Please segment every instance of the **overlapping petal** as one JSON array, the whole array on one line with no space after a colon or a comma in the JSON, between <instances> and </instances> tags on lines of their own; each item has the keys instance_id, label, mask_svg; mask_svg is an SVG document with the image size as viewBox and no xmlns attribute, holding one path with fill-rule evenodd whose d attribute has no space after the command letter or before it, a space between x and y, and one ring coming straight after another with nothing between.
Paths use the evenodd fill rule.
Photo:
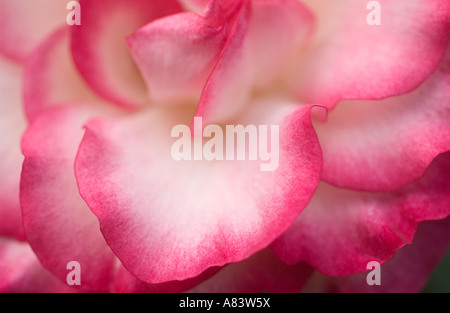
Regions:
<instances>
[{"instance_id":1,"label":"overlapping petal","mask_svg":"<svg viewBox=\"0 0 450 313\"><path fill-rule=\"evenodd\" d=\"M206 85L195 116L202 116L207 122L226 121L235 116L244 109L248 102L249 98L255 90L276 86L277 81L281 79L281 74L287 71L293 56L297 54L310 33L313 23L313 18L309 11L298 1L290 0L255 0L242 3L240 8L231 19L236 19L221 57Z\"/></svg>"},{"instance_id":2,"label":"overlapping petal","mask_svg":"<svg viewBox=\"0 0 450 313\"><path fill-rule=\"evenodd\" d=\"M257 292L262 291L295 292L302 288L314 268L327 275L338 276L364 272L369 261L383 262L383 287L368 287L363 273L335 279L316 274L306 289L326 291L419 291L449 242L450 180L444 173L450 172L450 104L448 94L450 83L450 35L450 3L438 0L411 0L407 2L381 0L381 26L368 26L366 0L304 0L313 10L320 7L318 34L305 50L315 19L305 5L295 0L82 0L82 26L62 26L68 13L65 1L43 0L31 2L0 0L0 53L21 63L26 61L24 87L25 111L31 124L22 139L24 159L21 186L22 219L19 209L19 180L22 161L18 144L26 123L20 103L22 68L0 58L0 177L0 292L62 292L77 291L64 285L69 261L78 261L82 267L82 291L151 292ZM279 168L273 172L263 172L258 161L175 161L172 155L173 125L191 125L193 116L202 117L204 125L217 122L224 132L228 123L248 125L280 125ZM311 121L312 106L298 106L284 93L282 100L269 98L285 92L286 74L301 102L320 103L333 110L327 123L317 123L318 137ZM98 96L127 108L141 108L133 113L105 108ZM24 239L22 223L33 252L28 244L16 241ZM181 4L196 13L181 13ZM141 107L152 101L157 107ZM203 131L194 125L190 131Z\"/></svg>"},{"instance_id":3,"label":"overlapping petal","mask_svg":"<svg viewBox=\"0 0 450 313\"><path fill-rule=\"evenodd\" d=\"M227 25L224 19L223 12L217 2L213 1L205 13L205 17L192 13L181 13L158 20L143 27L127 38L132 54L146 81L150 96L156 103L161 102L175 104L179 102L191 100L198 102L201 92L219 57L227 38Z\"/></svg>"},{"instance_id":4,"label":"overlapping petal","mask_svg":"<svg viewBox=\"0 0 450 313\"><path fill-rule=\"evenodd\" d=\"M439 221L425 222L419 224L417 233L414 238L413 243L399 250L393 259L387 262L380 267L380 281L381 285L375 285L371 286L367 284L367 273L358 274L335 278L325 276L317 272L312 277L303 290L305 292L341 292L376 293L399 292L416 293L421 291L424 287L432 271L440 261L447 250L449 245L450 231L450 218Z\"/></svg>"},{"instance_id":5,"label":"overlapping petal","mask_svg":"<svg viewBox=\"0 0 450 313\"><path fill-rule=\"evenodd\" d=\"M64 103L68 101L90 101L94 100L99 101L87 85L76 68L71 55L70 44L70 28L64 27L56 31L45 40L34 52L27 61L24 76L24 104L27 116L29 120L47 108L51 106Z\"/></svg>"},{"instance_id":6,"label":"overlapping petal","mask_svg":"<svg viewBox=\"0 0 450 313\"><path fill-rule=\"evenodd\" d=\"M127 46L125 38L142 26L158 18L179 12L181 8L175 0L155 0L151 1L143 0L81 0L80 3L83 9L82 21L81 25L73 28L72 43L72 51L75 62L80 72L92 88L100 95L106 99L127 107L136 107L148 101L145 84L134 62Z\"/></svg>"},{"instance_id":7,"label":"overlapping petal","mask_svg":"<svg viewBox=\"0 0 450 313\"><path fill-rule=\"evenodd\" d=\"M125 270L108 246L100 231L97 219L80 196L76 183L73 166L78 146L83 135L83 125L90 117L116 114L110 108L90 103L67 103L63 106L51 108L35 117L23 138L23 152L26 158L23 167L21 186L21 199L24 225L28 240L42 264L63 281L68 273L67 263L73 260L81 264L81 285L77 289L85 291L106 292L181 292L189 289L208 278L215 273L213 269L206 273L188 281L177 281L156 285L150 285L139 281Z\"/></svg>"},{"instance_id":8,"label":"overlapping petal","mask_svg":"<svg viewBox=\"0 0 450 313\"><path fill-rule=\"evenodd\" d=\"M67 2L59 0L31 0L27 1L5 0L0 0L0 52L13 59L21 62L25 61L39 43L49 34L57 28L66 23L66 17L69 12L66 8Z\"/></svg>"},{"instance_id":9,"label":"overlapping petal","mask_svg":"<svg viewBox=\"0 0 450 313\"><path fill-rule=\"evenodd\" d=\"M75 292L76 290L71 288L66 284L60 281L48 272L39 262L31 249L27 243L19 242L12 239L7 239L0 236L0 292L7 293L66 293Z\"/></svg>"},{"instance_id":10,"label":"overlapping petal","mask_svg":"<svg viewBox=\"0 0 450 313\"><path fill-rule=\"evenodd\" d=\"M182 281L169 281L158 284L148 284L137 279L122 266L119 267L114 283L113 292L124 293L178 293L187 291L213 276L220 270L220 267L213 267L200 274L199 276Z\"/></svg>"},{"instance_id":11,"label":"overlapping petal","mask_svg":"<svg viewBox=\"0 0 450 313\"><path fill-rule=\"evenodd\" d=\"M248 161L174 161L171 155L171 145L175 140L171 135L171 128L179 124L190 125L189 114L175 110L153 110L123 119L101 119L90 122L80 148L76 164L77 179L81 195L99 219L103 234L114 252L130 272L143 281L153 283L187 279L198 275L211 266L219 266L244 259L263 248L285 230L308 202L317 185L321 164L320 150L310 119L310 107L303 107L288 115L279 116L269 109L267 121L280 126L280 158L278 171L262 172L258 162ZM275 106L283 105L276 101Z\"/></svg>"},{"instance_id":12,"label":"overlapping petal","mask_svg":"<svg viewBox=\"0 0 450 313\"><path fill-rule=\"evenodd\" d=\"M26 126L24 114L21 105L21 87L22 67L13 64L3 57L0 57L0 132L1 136L0 143L0 176L2 179L0 186L0 235L14 236L23 240L23 233L19 200L19 184L21 167L23 159L20 149L20 138Z\"/></svg>"},{"instance_id":13,"label":"overlapping petal","mask_svg":"<svg viewBox=\"0 0 450 313\"><path fill-rule=\"evenodd\" d=\"M228 40L223 50L219 60L207 82L204 89L199 103L195 115L203 118L206 123L212 123L218 121L222 122L226 121L238 113L249 100L253 75L251 64L249 44L246 38L248 33L250 13L250 5L246 2L236 14L236 21L231 28Z\"/></svg>"},{"instance_id":14,"label":"overlapping petal","mask_svg":"<svg viewBox=\"0 0 450 313\"><path fill-rule=\"evenodd\" d=\"M406 93L414 89L420 84L436 69L446 50L450 37L450 2L438 0L421 0L401 1L379 0L381 11L381 25L370 26L367 21L370 10L367 9L368 1L362 0L339 0L335 1L319 0L305 0L317 12L319 29L314 42L298 68L299 76L293 82L298 93L306 103L319 103L332 107L341 99L381 99Z\"/></svg>"},{"instance_id":15,"label":"overlapping petal","mask_svg":"<svg viewBox=\"0 0 450 313\"><path fill-rule=\"evenodd\" d=\"M64 282L68 273L66 267L69 262L74 261L80 263L82 272L82 289L93 291L108 291L114 277L116 259L106 243L99 229L98 221L80 196L77 187L74 170L74 162L78 147L83 135L83 124L91 117L98 115L102 116L109 112L102 108L97 108L79 103L49 109L35 118L23 138L22 149L25 156L21 182L21 202L25 231L28 241L33 248L41 263Z\"/></svg>"},{"instance_id":16,"label":"overlapping petal","mask_svg":"<svg viewBox=\"0 0 450 313\"><path fill-rule=\"evenodd\" d=\"M264 249L248 259L241 262L228 265L212 278L206 281L189 291L192 293L249 293L269 291L272 292L288 292L290 293L299 292L304 285L308 280L313 272L313 269L305 263L301 263L289 266L281 262L273 253L270 249Z\"/></svg>"},{"instance_id":17,"label":"overlapping petal","mask_svg":"<svg viewBox=\"0 0 450 313\"><path fill-rule=\"evenodd\" d=\"M441 174L449 172L450 168L450 153L445 153L436 158L422 179L405 187L398 191L387 193L369 193L337 188L325 183L321 184L310 203L289 229L273 243L272 247L276 254L284 261L289 264L305 261L324 274L332 276L347 275L365 271L367 264L371 261L376 261L381 264L392 258L395 252L407 244L411 243L419 222L426 220L436 220L446 218L450 213L450 200L448 196L450 191L450 183L449 176Z\"/></svg>"},{"instance_id":18,"label":"overlapping petal","mask_svg":"<svg viewBox=\"0 0 450 313\"><path fill-rule=\"evenodd\" d=\"M345 101L339 104L337 108L331 112L326 123L318 123L316 127L324 156L323 179L335 185L348 188L379 191L397 189L421 177L433 159L441 153L450 150L450 99L449 95L450 81L450 48L445 58L435 73L417 89L408 94L379 101Z\"/></svg>"},{"instance_id":19,"label":"overlapping petal","mask_svg":"<svg viewBox=\"0 0 450 313\"><path fill-rule=\"evenodd\" d=\"M265 90L270 89L280 76L289 70L294 58L298 58L300 50L307 40L313 28L314 22L314 18L310 11L299 1L293 0L252 0L251 14L248 38L251 55L251 60L253 71L253 83L255 87Z\"/></svg>"}]
</instances>

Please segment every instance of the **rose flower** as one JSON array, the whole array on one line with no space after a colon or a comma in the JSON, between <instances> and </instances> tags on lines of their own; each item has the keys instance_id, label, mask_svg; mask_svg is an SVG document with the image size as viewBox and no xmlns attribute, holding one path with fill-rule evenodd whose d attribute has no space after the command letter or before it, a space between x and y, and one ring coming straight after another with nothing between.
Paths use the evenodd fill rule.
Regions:
<instances>
[{"instance_id":1,"label":"rose flower","mask_svg":"<svg viewBox=\"0 0 450 313\"><path fill-rule=\"evenodd\" d=\"M440 0L378 1L382 13L374 25L366 0L82 0L68 4L59 0L0 0L0 153L0 292L289 292L308 291L373 292L420 291L445 252L450 238L450 97L450 2ZM372 286L366 282L368 264L381 263L382 285ZM79 264L79 281L69 287L71 264ZM245 131L235 142L230 126ZM173 130L179 124L185 135ZM178 139L186 145L174 148ZM261 169L273 160L270 170ZM174 152L188 157L174 158Z\"/></svg>"}]
</instances>

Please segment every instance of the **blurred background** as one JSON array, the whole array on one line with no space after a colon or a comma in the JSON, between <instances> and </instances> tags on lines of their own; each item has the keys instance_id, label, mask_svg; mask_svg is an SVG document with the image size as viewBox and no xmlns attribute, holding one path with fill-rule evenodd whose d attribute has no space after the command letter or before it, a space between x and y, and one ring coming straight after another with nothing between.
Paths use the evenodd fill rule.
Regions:
<instances>
[{"instance_id":1,"label":"blurred background","mask_svg":"<svg viewBox=\"0 0 450 313\"><path fill-rule=\"evenodd\" d=\"M449 248L446 255L444 259L441 263L435 270L430 278L428 283L426 287L424 288L423 293L450 293L450 248Z\"/></svg>"}]
</instances>

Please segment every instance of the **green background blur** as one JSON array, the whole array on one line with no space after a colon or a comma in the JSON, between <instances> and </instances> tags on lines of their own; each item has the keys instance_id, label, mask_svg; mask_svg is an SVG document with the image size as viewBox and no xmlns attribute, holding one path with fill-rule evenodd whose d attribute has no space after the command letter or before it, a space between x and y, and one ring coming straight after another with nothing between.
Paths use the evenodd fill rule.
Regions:
<instances>
[{"instance_id":1,"label":"green background blur","mask_svg":"<svg viewBox=\"0 0 450 313\"><path fill-rule=\"evenodd\" d=\"M430 293L450 293L450 249L449 249L444 259L438 267L436 268L423 292Z\"/></svg>"}]
</instances>

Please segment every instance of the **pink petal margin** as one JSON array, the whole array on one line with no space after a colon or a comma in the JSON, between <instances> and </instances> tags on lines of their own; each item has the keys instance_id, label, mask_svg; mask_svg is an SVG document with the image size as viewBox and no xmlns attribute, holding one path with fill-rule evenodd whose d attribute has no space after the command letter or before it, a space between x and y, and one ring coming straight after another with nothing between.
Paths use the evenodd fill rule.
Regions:
<instances>
[{"instance_id":1,"label":"pink petal margin","mask_svg":"<svg viewBox=\"0 0 450 313\"><path fill-rule=\"evenodd\" d=\"M381 0L377 1L381 7L381 25L369 26L366 20L370 12L367 8L368 1L354 0L308 0L304 1L313 8L318 8L318 28L316 32L316 39L312 42L308 51L303 57L298 68L298 77L292 79L299 97L306 103L319 103L331 108L340 100L368 99L373 100L404 94L415 89L436 69L444 55L450 39L450 5L449 1L433 0L419 0L401 1Z\"/></svg>"},{"instance_id":2,"label":"pink petal margin","mask_svg":"<svg viewBox=\"0 0 450 313\"><path fill-rule=\"evenodd\" d=\"M191 293L257 293L267 291L281 293L292 293L299 292L308 280L313 272L313 269L305 263L301 263L289 266L281 262L270 249L264 249L246 260L228 265L217 274L210 279L197 286L189 291Z\"/></svg>"},{"instance_id":3,"label":"pink petal margin","mask_svg":"<svg viewBox=\"0 0 450 313\"><path fill-rule=\"evenodd\" d=\"M425 172L429 165L436 156L450 149L450 46L445 58L437 70L418 88L409 94L378 101L343 101L329 115L326 123L319 123L315 125L323 151L324 159L323 179L337 186L354 189L374 191L385 191L394 190L406 185L420 178Z\"/></svg>"},{"instance_id":4,"label":"pink petal margin","mask_svg":"<svg viewBox=\"0 0 450 313\"><path fill-rule=\"evenodd\" d=\"M427 220L438 220L447 217L450 213L450 176L442 174L450 172L450 151L437 157L420 180L397 191L386 193L375 193L361 192L334 187L325 183L321 184L310 203L289 229L274 242L271 247L281 260L289 264L294 264L300 261L305 261L322 273L331 276L339 276L365 272L367 264L372 261L376 261L382 264L391 259L397 250L412 242L418 223Z\"/></svg>"},{"instance_id":5,"label":"pink petal margin","mask_svg":"<svg viewBox=\"0 0 450 313\"><path fill-rule=\"evenodd\" d=\"M170 149L174 139L170 137L172 127L179 124L189 125L189 119L177 119L176 112L152 110L122 119L97 119L89 123L76 160L76 175L81 195L99 220L103 234L111 248L130 272L138 278L148 283L158 283L175 280L184 280L198 275L209 267L220 266L245 259L266 246L286 229L308 203L317 185L321 166L321 153L310 118L311 107L301 107L286 117L271 124L280 124L280 161L278 170L273 172L261 172L258 164L250 161L178 162L172 159Z\"/></svg>"},{"instance_id":6,"label":"pink petal margin","mask_svg":"<svg viewBox=\"0 0 450 313\"><path fill-rule=\"evenodd\" d=\"M0 293L71 293L77 291L57 279L45 269L42 266L27 243L19 242L12 239L7 239L0 236Z\"/></svg>"},{"instance_id":7,"label":"pink petal margin","mask_svg":"<svg viewBox=\"0 0 450 313\"><path fill-rule=\"evenodd\" d=\"M74 162L78 146L83 136L83 124L90 118L94 116L103 116L111 113L101 108L97 108L79 103L74 103L63 106L51 108L34 118L23 137L22 144L22 150L25 157L22 174L21 185L21 204L24 226L27 239L42 264L64 282L68 273L67 264L73 260L81 264L82 284L78 289L89 291L101 292L108 291L114 278L116 258L107 245L99 229L98 221L80 196L77 187L74 171Z\"/></svg>"},{"instance_id":8,"label":"pink petal margin","mask_svg":"<svg viewBox=\"0 0 450 313\"><path fill-rule=\"evenodd\" d=\"M83 135L83 125L90 118L97 116L105 116L113 114L108 108L80 103L67 103L63 106L51 108L35 117L23 138L23 151L26 158L23 166L21 186L21 199L24 225L28 241L43 265L64 283L68 272L66 267L68 262L73 261L80 263L81 269L81 286L72 287L80 291L107 292L180 292L190 289L216 273L218 269L211 269L197 277L184 281L174 281L151 285L138 280L125 270L108 246L100 231L97 219L80 196L77 188L73 166L78 146Z\"/></svg>"},{"instance_id":9,"label":"pink petal margin","mask_svg":"<svg viewBox=\"0 0 450 313\"><path fill-rule=\"evenodd\" d=\"M196 114L204 118L207 123L218 122L224 122L244 111L249 102L251 94L260 89L264 90L280 81L283 75L288 69L290 62L297 54L310 35L314 21L313 17L309 10L298 1L292 0L253 0L251 1L243 1L238 10L231 10L229 18L232 22L228 41L223 50L221 56L204 89Z\"/></svg>"},{"instance_id":10,"label":"pink petal margin","mask_svg":"<svg viewBox=\"0 0 450 313\"><path fill-rule=\"evenodd\" d=\"M23 71L21 67L0 56L0 132L1 136L0 145L0 175L1 179L0 188L0 236L13 236L19 239L23 240L24 236L20 211L19 194L19 187L20 175L23 158L20 149L20 139L22 134L26 127L26 122L21 103L21 80Z\"/></svg>"},{"instance_id":11,"label":"pink petal margin","mask_svg":"<svg viewBox=\"0 0 450 313\"><path fill-rule=\"evenodd\" d=\"M126 43L126 37L141 27L154 20L181 11L181 8L175 0L111 0L107 1L101 0L81 0L80 4L83 9L83 20L81 25L72 28L72 52L76 66L88 84L100 95L104 98L121 106L133 108L143 105L149 101L145 83L131 55Z\"/></svg>"},{"instance_id":12,"label":"pink petal margin","mask_svg":"<svg viewBox=\"0 0 450 313\"><path fill-rule=\"evenodd\" d=\"M127 39L132 54L146 81L150 96L155 102L176 103L180 101L186 102L186 98L197 102L204 86L216 63L227 38L227 26L224 19L222 10L214 0L205 13L205 17L192 13L182 13L163 18L149 24L135 32Z\"/></svg>"}]
</instances>

